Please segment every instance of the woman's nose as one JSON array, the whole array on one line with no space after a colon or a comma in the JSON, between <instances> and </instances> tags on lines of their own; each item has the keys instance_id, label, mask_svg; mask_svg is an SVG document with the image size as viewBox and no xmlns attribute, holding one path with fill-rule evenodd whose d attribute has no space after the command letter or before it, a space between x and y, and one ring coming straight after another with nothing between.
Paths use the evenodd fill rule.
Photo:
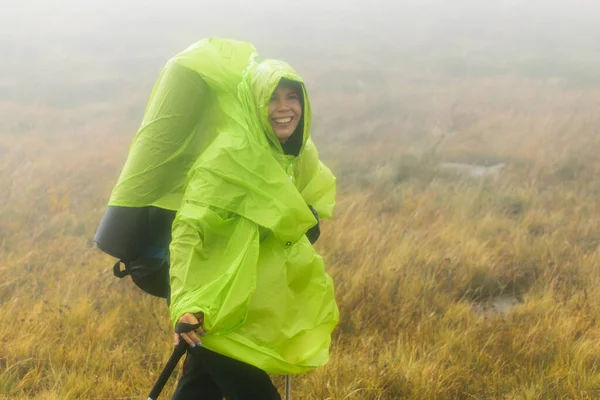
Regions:
<instances>
[{"instance_id":1,"label":"woman's nose","mask_svg":"<svg viewBox=\"0 0 600 400\"><path fill-rule=\"evenodd\" d=\"M277 104L277 109L280 110L286 110L290 109L290 105L288 101L285 99L280 99L278 103Z\"/></svg>"}]
</instances>

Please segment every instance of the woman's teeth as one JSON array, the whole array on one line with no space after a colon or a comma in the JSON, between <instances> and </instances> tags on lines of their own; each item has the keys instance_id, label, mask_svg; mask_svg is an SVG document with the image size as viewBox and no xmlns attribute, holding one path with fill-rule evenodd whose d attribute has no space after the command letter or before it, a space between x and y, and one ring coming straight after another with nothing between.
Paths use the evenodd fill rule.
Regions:
<instances>
[{"instance_id":1,"label":"woman's teeth","mask_svg":"<svg viewBox=\"0 0 600 400\"><path fill-rule=\"evenodd\" d=\"M280 124L289 124L292 120L294 118L290 117L287 117L289 118L273 119L273 120L275 123Z\"/></svg>"}]
</instances>

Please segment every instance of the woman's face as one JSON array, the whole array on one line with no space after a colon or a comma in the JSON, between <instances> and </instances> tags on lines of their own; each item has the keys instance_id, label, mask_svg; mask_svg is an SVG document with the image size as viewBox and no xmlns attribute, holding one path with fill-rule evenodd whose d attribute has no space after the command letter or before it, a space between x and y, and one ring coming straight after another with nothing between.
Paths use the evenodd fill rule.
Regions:
<instances>
[{"instance_id":1,"label":"woman's face","mask_svg":"<svg viewBox=\"0 0 600 400\"><path fill-rule=\"evenodd\" d=\"M301 94L294 84L283 82L278 86L273 93L268 106L268 114L269 122L273 129L276 136L281 143L285 143L289 137L293 134L297 127L302 115Z\"/></svg>"}]
</instances>

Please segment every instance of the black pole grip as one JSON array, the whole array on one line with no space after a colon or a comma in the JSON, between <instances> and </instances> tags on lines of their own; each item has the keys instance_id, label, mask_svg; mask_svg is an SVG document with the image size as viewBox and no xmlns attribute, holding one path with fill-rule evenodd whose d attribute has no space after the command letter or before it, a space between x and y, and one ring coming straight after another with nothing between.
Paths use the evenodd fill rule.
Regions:
<instances>
[{"instance_id":1,"label":"black pole grip","mask_svg":"<svg viewBox=\"0 0 600 400\"><path fill-rule=\"evenodd\" d=\"M202 326L200 323L196 324L190 324L183 322L177 322L175 328L175 333L186 333L194 330Z\"/></svg>"}]
</instances>

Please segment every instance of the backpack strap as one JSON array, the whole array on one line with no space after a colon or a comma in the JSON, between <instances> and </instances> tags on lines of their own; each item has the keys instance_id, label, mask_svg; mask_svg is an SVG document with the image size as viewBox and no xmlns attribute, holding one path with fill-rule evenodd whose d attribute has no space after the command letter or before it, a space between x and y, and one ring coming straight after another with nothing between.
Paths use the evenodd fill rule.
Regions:
<instances>
[{"instance_id":1,"label":"backpack strap","mask_svg":"<svg viewBox=\"0 0 600 400\"><path fill-rule=\"evenodd\" d=\"M127 267L127 264L121 260L119 260L114 264L113 268L113 272L114 276L119 278L121 279L130 274L130 273ZM123 264L125 268L121 271L121 264Z\"/></svg>"}]
</instances>

